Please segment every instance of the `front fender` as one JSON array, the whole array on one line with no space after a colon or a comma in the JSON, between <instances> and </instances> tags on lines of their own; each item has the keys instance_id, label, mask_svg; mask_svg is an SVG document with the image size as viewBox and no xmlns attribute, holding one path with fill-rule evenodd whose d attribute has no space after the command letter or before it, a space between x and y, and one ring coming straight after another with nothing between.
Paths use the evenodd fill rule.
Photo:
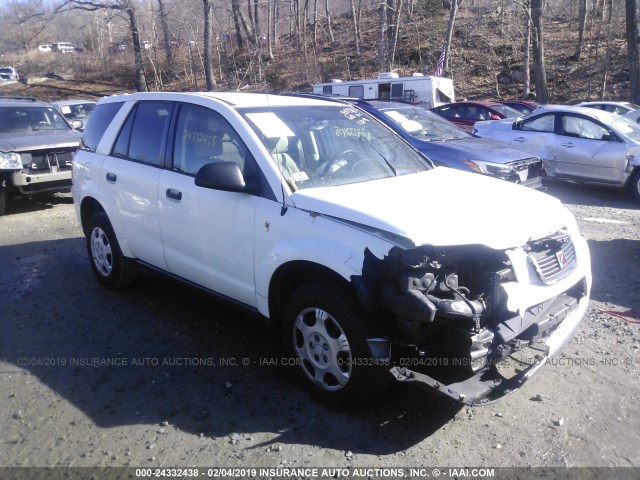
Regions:
<instances>
[{"instance_id":1,"label":"front fender","mask_svg":"<svg viewBox=\"0 0 640 480\"><path fill-rule=\"evenodd\" d=\"M381 257L385 255L395 243L375 235L365 229L327 217L311 215L307 212L291 209L287 215L296 215L300 217L294 223L297 227L297 232L283 235L271 242L263 241L257 237L255 245L268 246L265 250L256 253L256 289L258 309L265 316L269 317L268 292L275 273L279 268L291 262L304 261L320 265L334 272L349 282L352 275L361 275L365 247ZM262 236L265 238L271 234Z\"/></svg>"}]
</instances>

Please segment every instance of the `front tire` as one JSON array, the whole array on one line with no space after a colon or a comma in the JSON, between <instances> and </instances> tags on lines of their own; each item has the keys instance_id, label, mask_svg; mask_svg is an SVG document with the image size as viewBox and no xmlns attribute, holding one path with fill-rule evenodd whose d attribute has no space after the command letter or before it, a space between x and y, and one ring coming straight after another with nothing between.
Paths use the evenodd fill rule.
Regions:
<instances>
[{"instance_id":1,"label":"front tire","mask_svg":"<svg viewBox=\"0 0 640 480\"><path fill-rule=\"evenodd\" d=\"M285 350L296 362L295 370L297 378L316 399L332 408L345 409L356 407L378 395L388 384L391 378L384 360L373 359L366 340L373 333L371 327L367 328L363 312L359 305L345 294L321 285L305 285L295 290L284 305L282 321L282 339Z\"/></svg>"},{"instance_id":2,"label":"front tire","mask_svg":"<svg viewBox=\"0 0 640 480\"><path fill-rule=\"evenodd\" d=\"M631 195L636 201L640 201L640 168L636 168L630 180L629 185L629 191Z\"/></svg>"},{"instance_id":3,"label":"front tire","mask_svg":"<svg viewBox=\"0 0 640 480\"><path fill-rule=\"evenodd\" d=\"M96 276L101 283L111 288L119 288L131 284L137 276L138 270L134 260L126 257L121 252L116 236L106 213L101 211L94 213L88 224L86 240L89 259L93 270Z\"/></svg>"}]
</instances>

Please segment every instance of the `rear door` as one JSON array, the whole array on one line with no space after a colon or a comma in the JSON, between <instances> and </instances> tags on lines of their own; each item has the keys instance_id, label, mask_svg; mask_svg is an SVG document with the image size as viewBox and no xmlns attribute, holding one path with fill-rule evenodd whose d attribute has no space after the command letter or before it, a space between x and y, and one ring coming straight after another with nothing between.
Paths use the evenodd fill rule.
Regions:
<instances>
[{"instance_id":1,"label":"rear door","mask_svg":"<svg viewBox=\"0 0 640 480\"><path fill-rule=\"evenodd\" d=\"M106 157L102 166L101 197L107 205L107 211L118 218L114 221L118 237L124 239L135 257L158 268L166 269L158 216L158 183L165 161L166 138L174 104L170 102L152 101L141 101L136 104L120 132L110 155Z\"/></svg>"},{"instance_id":2,"label":"rear door","mask_svg":"<svg viewBox=\"0 0 640 480\"><path fill-rule=\"evenodd\" d=\"M557 150L557 136L555 132L555 128L556 116L552 113L548 113L523 121L518 129L510 131L510 144L542 159L545 164L545 169L553 168Z\"/></svg>"}]
</instances>

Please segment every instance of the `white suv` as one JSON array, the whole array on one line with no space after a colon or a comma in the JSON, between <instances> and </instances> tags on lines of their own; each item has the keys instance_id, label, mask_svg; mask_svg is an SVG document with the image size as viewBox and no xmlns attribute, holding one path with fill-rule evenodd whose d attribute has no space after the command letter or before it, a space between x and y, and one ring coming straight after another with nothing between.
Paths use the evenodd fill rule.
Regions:
<instances>
[{"instance_id":1,"label":"white suv","mask_svg":"<svg viewBox=\"0 0 640 480\"><path fill-rule=\"evenodd\" d=\"M237 93L141 93L102 98L85 127L83 142L74 159L74 203L86 237L90 263L98 279L110 288L132 283L140 266L160 271L258 313L279 329L290 362L295 363L298 377L317 398L335 407L350 407L377 394L393 378L468 404L488 403L516 389L562 349L583 319L588 305L591 282L589 250L572 215L556 199L524 187L432 164L376 119L352 105L310 98ZM507 360L515 355L526 364L514 373Z\"/></svg>"}]
</instances>

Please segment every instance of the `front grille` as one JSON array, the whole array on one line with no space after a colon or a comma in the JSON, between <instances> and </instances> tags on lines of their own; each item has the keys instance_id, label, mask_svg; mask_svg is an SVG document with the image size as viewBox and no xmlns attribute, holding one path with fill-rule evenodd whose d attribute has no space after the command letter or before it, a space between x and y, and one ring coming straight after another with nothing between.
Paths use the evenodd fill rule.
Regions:
<instances>
[{"instance_id":1,"label":"front grille","mask_svg":"<svg viewBox=\"0 0 640 480\"><path fill-rule=\"evenodd\" d=\"M75 148L60 148L53 150L40 150L21 154L25 173L32 174L57 172L71 169Z\"/></svg>"},{"instance_id":2,"label":"front grille","mask_svg":"<svg viewBox=\"0 0 640 480\"><path fill-rule=\"evenodd\" d=\"M547 284L553 284L570 274L577 266L575 250L573 244L566 232L560 231L548 237L528 243L530 251L528 257L535 269L541 281Z\"/></svg>"}]
</instances>

